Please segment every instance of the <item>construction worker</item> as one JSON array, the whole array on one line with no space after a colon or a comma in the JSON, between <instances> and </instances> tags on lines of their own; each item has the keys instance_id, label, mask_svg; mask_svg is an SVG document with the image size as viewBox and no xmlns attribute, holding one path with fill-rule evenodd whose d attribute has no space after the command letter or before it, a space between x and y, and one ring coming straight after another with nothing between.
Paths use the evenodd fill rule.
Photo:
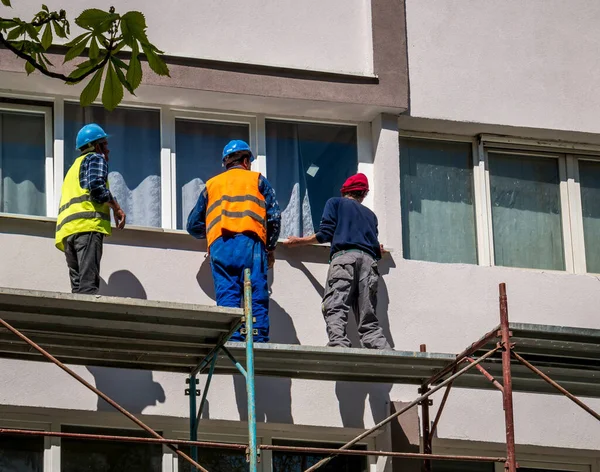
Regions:
<instances>
[{"instance_id":1,"label":"construction worker","mask_svg":"<svg viewBox=\"0 0 600 472\"><path fill-rule=\"evenodd\" d=\"M244 269L251 268L252 302L255 334L253 338L255 342L269 342L269 322L268 315L269 295L266 271L274 265L274 253L280 231L281 215L274 191L267 179L259 173L250 171L250 166L254 156L248 144L240 140L233 140L226 145L222 154L222 164L227 170L208 181L188 219L187 230L193 237L200 239L206 238L215 287L217 306L242 307ZM230 340L239 342L245 339L242 331L237 331Z\"/></svg>"},{"instance_id":2,"label":"construction worker","mask_svg":"<svg viewBox=\"0 0 600 472\"><path fill-rule=\"evenodd\" d=\"M361 204L369 191L368 179L364 174L359 173L346 180L341 189L341 196L329 199L326 203L318 232L312 236L302 237L291 237L283 244L288 247L331 242L330 266L322 304L322 310L326 324L330 347L352 347L346 332L349 313L353 308L362 347L374 349L391 349L380 326L376 315L377 295L379 275L377 262L381 257L382 250L378 238L377 218L373 212Z\"/></svg>"},{"instance_id":3,"label":"construction worker","mask_svg":"<svg viewBox=\"0 0 600 472\"><path fill-rule=\"evenodd\" d=\"M96 124L87 124L79 131L76 138L76 146L80 154L68 171L64 180L56 229L55 244L57 248L65 253L73 293L97 294L100 283L100 263L102 255L104 237L111 234L110 211L112 207L116 228L121 229L125 227L126 216L108 188L108 167L109 153L107 135L101 127Z\"/></svg>"}]
</instances>

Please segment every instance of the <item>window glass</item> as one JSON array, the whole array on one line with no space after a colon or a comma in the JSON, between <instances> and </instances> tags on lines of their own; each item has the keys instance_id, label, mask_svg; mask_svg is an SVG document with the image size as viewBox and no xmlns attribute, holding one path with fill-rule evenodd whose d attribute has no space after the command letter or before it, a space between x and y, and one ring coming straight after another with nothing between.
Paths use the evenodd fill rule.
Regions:
<instances>
[{"instance_id":1,"label":"window glass","mask_svg":"<svg viewBox=\"0 0 600 472\"><path fill-rule=\"evenodd\" d=\"M462 143L400 138L401 199L403 244L404 257L408 259L450 263L477 263L473 187L472 143Z\"/></svg>"},{"instance_id":2,"label":"window glass","mask_svg":"<svg viewBox=\"0 0 600 472\"><path fill-rule=\"evenodd\" d=\"M246 456L244 451L239 451L227 449L211 448L198 448L198 463L211 472L245 472L249 471L249 465L246 461ZM193 472L191 464L182 458L178 458L178 466L179 472ZM190 448L182 445L181 450L190 456Z\"/></svg>"},{"instance_id":3,"label":"window glass","mask_svg":"<svg viewBox=\"0 0 600 472\"><path fill-rule=\"evenodd\" d=\"M41 216L47 215L46 206L45 161L46 157L45 144L45 119L43 115L37 114L0 111L0 212Z\"/></svg>"},{"instance_id":4,"label":"window glass","mask_svg":"<svg viewBox=\"0 0 600 472\"><path fill-rule=\"evenodd\" d=\"M44 437L28 437L20 435L0 435L0 470L3 472L43 472Z\"/></svg>"},{"instance_id":5,"label":"window glass","mask_svg":"<svg viewBox=\"0 0 600 472\"><path fill-rule=\"evenodd\" d=\"M583 223L587 272L600 273L600 162L579 160L579 169L581 194L583 217Z\"/></svg>"},{"instance_id":6,"label":"window glass","mask_svg":"<svg viewBox=\"0 0 600 472\"><path fill-rule=\"evenodd\" d=\"M80 153L75 149L76 135L84 124L93 123L99 124L109 136L109 179L110 189L127 215L127 224L134 225L160 227L161 223L160 130L160 112L155 110L126 108L120 107L110 113L100 106L81 107L75 104L65 104L65 173Z\"/></svg>"},{"instance_id":7,"label":"window glass","mask_svg":"<svg viewBox=\"0 0 600 472\"><path fill-rule=\"evenodd\" d=\"M495 264L499 266L505 266L557 270L565 270L562 230L558 159L510 155L489 152L490 185Z\"/></svg>"},{"instance_id":8,"label":"window glass","mask_svg":"<svg viewBox=\"0 0 600 472\"><path fill-rule=\"evenodd\" d=\"M273 459L273 472L302 472L327 456L319 454L273 451L272 455ZM368 465L366 456L355 456L341 455L337 456L325 465L319 468L320 471L327 472L367 472ZM338 448L342 445L327 443L313 443L279 440L273 440L273 445L331 448ZM363 445L355 449L365 449Z\"/></svg>"},{"instance_id":9,"label":"window glass","mask_svg":"<svg viewBox=\"0 0 600 472\"><path fill-rule=\"evenodd\" d=\"M340 195L339 191L346 178L357 172L358 163L356 126L347 126L289 122L266 120L267 177L274 188L282 211L282 227L280 237L311 235L318 229L325 204L329 198Z\"/></svg>"},{"instance_id":10,"label":"window glass","mask_svg":"<svg viewBox=\"0 0 600 472\"><path fill-rule=\"evenodd\" d=\"M230 140L239 139L249 142L249 125L200 121L184 120L176 119L176 151L177 227L181 229L186 227L187 219L207 181L224 170L222 166L222 152L224 147Z\"/></svg>"},{"instance_id":11,"label":"window glass","mask_svg":"<svg viewBox=\"0 0 600 472\"><path fill-rule=\"evenodd\" d=\"M162 446L158 444L74 439L64 437L61 441L61 472L162 472ZM127 436L148 437L147 433L136 430L121 430L92 428L68 426L63 426L61 431L66 432L93 434L120 435Z\"/></svg>"}]
</instances>

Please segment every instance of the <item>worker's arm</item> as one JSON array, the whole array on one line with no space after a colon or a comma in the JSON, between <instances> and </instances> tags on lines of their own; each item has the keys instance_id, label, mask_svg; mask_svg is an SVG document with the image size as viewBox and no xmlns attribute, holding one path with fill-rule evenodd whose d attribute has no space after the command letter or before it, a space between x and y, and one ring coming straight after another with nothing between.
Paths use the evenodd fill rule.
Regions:
<instances>
[{"instance_id":1,"label":"worker's arm","mask_svg":"<svg viewBox=\"0 0 600 472\"><path fill-rule=\"evenodd\" d=\"M291 236L283 243L286 247L293 247L304 246L313 244L331 242L337 225L337 208L335 205L333 200L328 200L325 206L320 224L320 227L318 232L310 236L301 237Z\"/></svg>"},{"instance_id":2,"label":"worker's arm","mask_svg":"<svg viewBox=\"0 0 600 472\"><path fill-rule=\"evenodd\" d=\"M187 230L189 234L198 239L206 239L206 213L208 198L206 188L204 188L199 197L195 206L188 216L187 226Z\"/></svg>"},{"instance_id":3,"label":"worker's arm","mask_svg":"<svg viewBox=\"0 0 600 472\"><path fill-rule=\"evenodd\" d=\"M267 222L266 220L267 230L267 240L266 249L270 252L275 250L280 233L281 227L281 213L279 205L277 201L275 192L273 188L266 178L260 175L259 182L259 190L265 199Z\"/></svg>"},{"instance_id":4,"label":"worker's arm","mask_svg":"<svg viewBox=\"0 0 600 472\"><path fill-rule=\"evenodd\" d=\"M87 157L88 161L87 170L87 180L91 198L94 202L102 204L106 203L112 208L116 227L119 229L123 229L125 225L126 215L108 188L107 184L108 180L108 164L103 155L94 153Z\"/></svg>"}]
</instances>

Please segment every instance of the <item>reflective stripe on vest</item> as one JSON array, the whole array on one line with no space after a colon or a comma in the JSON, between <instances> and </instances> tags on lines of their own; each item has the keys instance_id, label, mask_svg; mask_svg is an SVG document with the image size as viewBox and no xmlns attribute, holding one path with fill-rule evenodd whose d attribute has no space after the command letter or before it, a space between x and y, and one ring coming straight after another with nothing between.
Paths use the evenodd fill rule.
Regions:
<instances>
[{"instance_id":1,"label":"reflective stripe on vest","mask_svg":"<svg viewBox=\"0 0 600 472\"><path fill-rule=\"evenodd\" d=\"M110 216L110 208L108 204L100 204L92 200L89 190L82 188L79 181L80 167L86 155L78 157L67 173L64 180L56 229L55 244L58 249L64 251L64 240L71 235L86 232L99 232L107 235L111 235Z\"/></svg>"},{"instance_id":2,"label":"reflective stripe on vest","mask_svg":"<svg viewBox=\"0 0 600 472\"><path fill-rule=\"evenodd\" d=\"M217 239L222 236L224 230L234 233L250 232L255 234L266 244L267 233L266 228L266 205L264 197L259 190L259 173L240 169L231 169L207 181L208 202L206 216L208 247Z\"/></svg>"}]
</instances>

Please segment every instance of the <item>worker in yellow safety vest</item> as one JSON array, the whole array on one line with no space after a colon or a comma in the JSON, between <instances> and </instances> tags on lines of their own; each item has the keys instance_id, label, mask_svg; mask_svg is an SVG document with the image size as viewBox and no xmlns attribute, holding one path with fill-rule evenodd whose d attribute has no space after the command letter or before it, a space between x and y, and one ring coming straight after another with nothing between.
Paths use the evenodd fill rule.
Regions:
<instances>
[{"instance_id":1,"label":"worker in yellow safety vest","mask_svg":"<svg viewBox=\"0 0 600 472\"><path fill-rule=\"evenodd\" d=\"M65 253L73 293L97 294L100 283L100 263L102 255L104 235L110 236L111 232L110 209L112 208L116 227L121 230L125 227L126 216L109 190L108 179L108 167L109 153L107 135L98 124L88 124L79 131L76 140L76 148L80 151L80 155L69 169L64 180L57 221L55 241L56 247Z\"/></svg>"},{"instance_id":2,"label":"worker in yellow safety vest","mask_svg":"<svg viewBox=\"0 0 600 472\"><path fill-rule=\"evenodd\" d=\"M207 243L218 305L238 308L242 307L243 281L244 269L251 268L252 304L255 333L253 337L255 342L267 342L269 338L269 321L268 316L269 294L267 278L267 270L274 265L274 252L280 232L281 215L274 191L267 179L259 173L250 171L250 165L254 158L252 151L246 142L234 139L225 146L222 156L222 163L227 170L208 181L188 219L187 230L193 236L199 239L207 239ZM239 331L231 337L231 341L243 341L246 337Z\"/></svg>"}]
</instances>

